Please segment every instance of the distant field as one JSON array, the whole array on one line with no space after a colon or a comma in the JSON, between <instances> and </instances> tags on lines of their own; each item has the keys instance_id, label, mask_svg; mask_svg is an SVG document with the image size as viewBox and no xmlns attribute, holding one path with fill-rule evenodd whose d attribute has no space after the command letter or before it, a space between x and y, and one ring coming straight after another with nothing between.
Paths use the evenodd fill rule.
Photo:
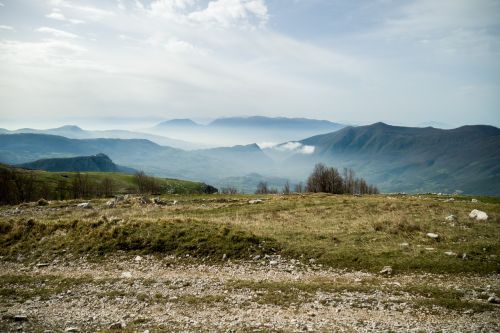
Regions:
<instances>
[{"instance_id":1,"label":"distant field","mask_svg":"<svg viewBox=\"0 0 500 333\"><path fill-rule=\"evenodd\" d=\"M479 198L481 202L473 203L469 197L457 197L453 202L444 202L449 197L437 196L390 196L384 195L359 197L321 194L303 194L286 196L272 195L266 196L244 195L229 196L217 195L176 195L162 196L165 205L141 204L138 197L119 203L113 208L108 208L104 199L91 200L94 209L77 209L76 205L79 201L53 201L47 207L28 204L0 207L0 255L13 259L21 254L31 258L39 258L51 253L93 254L98 259L100 255L123 251L142 254L150 253L184 255L221 262L222 258L248 260L258 255L273 254L332 267L376 272L388 264L396 271L408 272L415 271L438 273L472 272L481 274L500 273L500 203L498 198ZM472 209L484 210L489 216L488 221L474 221L467 216ZM131 181L131 175L112 175L125 188ZM171 185L188 186L182 182L164 180ZM428 238L427 233L435 233L440 237L436 240ZM457 217L453 222L444 220L451 213ZM247 202L262 198L262 203L251 204ZM95 178L110 174L95 174Z\"/></svg>"}]
</instances>

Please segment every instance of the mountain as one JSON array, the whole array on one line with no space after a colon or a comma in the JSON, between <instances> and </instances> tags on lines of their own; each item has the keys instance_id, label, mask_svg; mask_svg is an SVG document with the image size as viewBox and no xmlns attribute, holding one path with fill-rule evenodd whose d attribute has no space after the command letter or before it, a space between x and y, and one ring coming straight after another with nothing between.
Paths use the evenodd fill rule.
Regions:
<instances>
[{"instance_id":1,"label":"mountain","mask_svg":"<svg viewBox=\"0 0 500 333\"><path fill-rule=\"evenodd\" d=\"M253 142L261 143L266 142L271 142L296 141L311 136L319 134L333 132L346 126L324 120L320 120L301 118L296 118L252 116L253 117L238 117L222 118L216 119L207 125L200 125L188 119L176 119L160 123L149 130L155 134L164 135L187 141L194 141L216 146L225 146L244 145Z\"/></svg>"},{"instance_id":2,"label":"mountain","mask_svg":"<svg viewBox=\"0 0 500 333\"><path fill-rule=\"evenodd\" d=\"M274 130L279 129L305 131L330 132L345 127L344 125L324 120L320 120L303 118L297 118L275 117L275 118L259 116L254 116L250 117L236 117L220 118L213 121L207 126L214 127L226 127L251 128L270 129Z\"/></svg>"},{"instance_id":3,"label":"mountain","mask_svg":"<svg viewBox=\"0 0 500 333\"><path fill-rule=\"evenodd\" d=\"M492 126L466 126L449 130L430 128L417 128L393 126L382 123L377 123L369 126L349 127L336 132L312 137L301 141L302 144L316 147L313 156L306 157L310 161L326 161L339 167L351 167L359 172L371 182L376 184L384 191L427 192L425 191L452 192L458 190L473 194L487 194L500 195L500 129ZM296 163L304 162L304 157L294 156L287 162Z\"/></svg>"},{"instance_id":4,"label":"mountain","mask_svg":"<svg viewBox=\"0 0 500 333\"><path fill-rule=\"evenodd\" d=\"M100 153L99 154L90 156L82 156L66 158L60 158L42 159L31 162L18 165L20 167L28 169L51 171L52 172L114 172L133 173L137 170L129 168L116 165L107 155Z\"/></svg>"},{"instance_id":5,"label":"mountain","mask_svg":"<svg viewBox=\"0 0 500 333\"><path fill-rule=\"evenodd\" d=\"M250 189L259 177L245 177L250 174L258 174L264 177L288 179L293 183L306 180L315 163L322 162L340 169L351 168L370 183L375 184L384 192L437 192L452 193L459 190L469 194L486 194L500 196L500 129L490 126L466 126L449 130L392 126L382 123L367 126L347 127L335 132L314 136L298 141L287 141L281 144L268 146L263 150L256 144L187 151L159 145L147 140L129 139L70 139L59 136L40 134L0 134L0 163L19 164L39 159L85 156L103 153L110 157L116 164L128 166L157 176L200 181L221 186L234 185L249 192L254 192Z\"/></svg>"},{"instance_id":6,"label":"mountain","mask_svg":"<svg viewBox=\"0 0 500 333\"><path fill-rule=\"evenodd\" d=\"M161 146L147 140L131 139L69 139L65 137L52 135L26 133L28 134L0 134L0 162L8 164L21 164L40 159L64 158L93 155L101 153L105 154L118 164L141 170L156 176L185 179L215 183L219 178L244 175L273 163L256 145L230 147L192 151L186 151L165 146Z\"/></svg>"},{"instance_id":7,"label":"mountain","mask_svg":"<svg viewBox=\"0 0 500 333\"><path fill-rule=\"evenodd\" d=\"M146 133L123 130L96 130L94 131L86 130L74 125L67 125L61 127L41 130L39 129L24 128L12 131L4 129L0 129L0 134L17 134L22 133L45 134L58 135L73 139L86 139L101 138L124 139L146 139L160 145L168 146L187 150L196 149L207 148L207 145L173 139L168 137Z\"/></svg>"},{"instance_id":8,"label":"mountain","mask_svg":"<svg viewBox=\"0 0 500 333\"><path fill-rule=\"evenodd\" d=\"M178 127L195 127L202 126L195 122L190 119L172 119L160 123L155 126L158 128Z\"/></svg>"}]
</instances>

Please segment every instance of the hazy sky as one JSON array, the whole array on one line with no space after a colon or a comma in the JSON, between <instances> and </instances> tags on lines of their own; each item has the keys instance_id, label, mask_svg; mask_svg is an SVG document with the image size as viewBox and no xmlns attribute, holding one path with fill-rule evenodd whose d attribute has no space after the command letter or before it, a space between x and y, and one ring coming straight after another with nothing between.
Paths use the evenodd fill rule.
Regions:
<instances>
[{"instance_id":1,"label":"hazy sky","mask_svg":"<svg viewBox=\"0 0 500 333\"><path fill-rule=\"evenodd\" d=\"M257 115L321 118L339 122L365 124L380 121L396 124L414 125L430 121L438 121L453 125L484 123L500 126L500 0L381 0L377 1L309 0L0 0L0 127L61 125L68 122L103 127L115 127L131 120L141 125L161 119L178 118L213 118L222 116Z\"/></svg>"}]
</instances>

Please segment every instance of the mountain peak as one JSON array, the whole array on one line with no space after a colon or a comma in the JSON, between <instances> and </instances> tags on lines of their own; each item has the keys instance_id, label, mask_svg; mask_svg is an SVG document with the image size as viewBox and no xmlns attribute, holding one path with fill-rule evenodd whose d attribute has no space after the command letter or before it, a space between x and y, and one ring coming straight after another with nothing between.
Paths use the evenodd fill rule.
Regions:
<instances>
[{"instance_id":1,"label":"mountain peak","mask_svg":"<svg viewBox=\"0 0 500 333\"><path fill-rule=\"evenodd\" d=\"M175 126L181 126L186 127L195 126L199 126L199 124L190 119L186 118L182 118L177 119L173 119L161 122L160 123L156 125L156 127Z\"/></svg>"}]
</instances>

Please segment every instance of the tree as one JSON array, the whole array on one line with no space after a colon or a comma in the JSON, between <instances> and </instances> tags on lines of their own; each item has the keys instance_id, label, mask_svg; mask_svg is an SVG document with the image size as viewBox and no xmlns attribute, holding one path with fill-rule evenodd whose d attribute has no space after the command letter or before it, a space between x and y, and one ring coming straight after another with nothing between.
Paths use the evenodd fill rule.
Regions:
<instances>
[{"instance_id":1,"label":"tree","mask_svg":"<svg viewBox=\"0 0 500 333\"><path fill-rule=\"evenodd\" d=\"M255 194L268 194L269 192L269 191L268 187L267 182L262 182L262 181L258 183L257 188L255 192Z\"/></svg>"},{"instance_id":2,"label":"tree","mask_svg":"<svg viewBox=\"0 0 500 333\"><path fill-rule=\"evenodd\" d=\"M315 168L307 180L306 188L308 192L320 192L336 194L342 194L346 193L355 194L374 194L378 193L378 189L374 186L369 184L362 178L355 178L355 172L351 169L343 169L344 178L336 168L328 167L321 163L315 165Z\"/></svg>"},{"instance_id":3,"label":"tree","mask_svg":"<svg viewBox=\"0 0 500 333\"><path fill-rule=\"evenodd\" d=\"M290 184L288 180L287 180L283 187L283 194L287 195L290 194Z\"/></svg>"}]
</instances>

